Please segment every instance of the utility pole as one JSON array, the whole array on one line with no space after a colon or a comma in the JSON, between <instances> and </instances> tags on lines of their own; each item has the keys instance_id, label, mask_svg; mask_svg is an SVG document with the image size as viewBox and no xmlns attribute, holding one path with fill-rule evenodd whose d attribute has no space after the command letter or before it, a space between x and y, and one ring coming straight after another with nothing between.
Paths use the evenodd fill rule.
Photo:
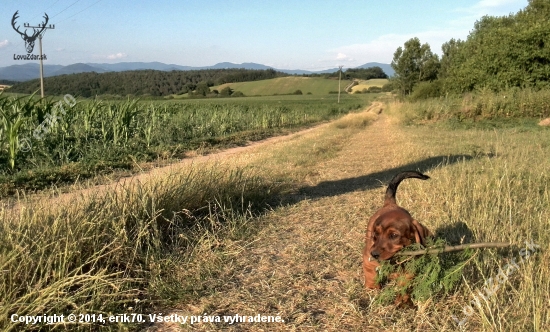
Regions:
<instances>
[{"instance_id":1,"label":"utility pole","mask_svg":"<svg viewBox=\"0 0 550 332\"><path fill-rule=\"evenodd\" d=\"M41 94L41 98L44 98L44 91L43 72L43 68L42 49L42 34L40 34L38 38L39 38L39 42L40 60L40 78Z\"/></svg>"},{"instance_id":2,"label":"utility pole","mask_svg":"<svg viewBox=\"0 0 550 332\"><path fill-rule=\"evenodd\" d=\"M338 103L340 102L340 98L341 84L341 75L343 66L339 66L339 82L338 99Z\"/></svg>"},{"instance_id":3,"label":"utility pole","mask_svg":"<svg viewBox=\"0 0 550 332\"><path fill-rule=\"evenodd\" d=\"M43 64L42 43L42 38L47 29L55 29L55 25L50 24L49 26L45 26L48 20L48 16L46 15L45 14L46 22L41 24L37 26L31 26L27 23L24 24L24 27L36 29L42 29L40 33L38 34L39 44L40 58L39 56L40 64L40 77L41 93L41 97L44 98L44 93L43 72Z\"/></svg>"}]
</instances>

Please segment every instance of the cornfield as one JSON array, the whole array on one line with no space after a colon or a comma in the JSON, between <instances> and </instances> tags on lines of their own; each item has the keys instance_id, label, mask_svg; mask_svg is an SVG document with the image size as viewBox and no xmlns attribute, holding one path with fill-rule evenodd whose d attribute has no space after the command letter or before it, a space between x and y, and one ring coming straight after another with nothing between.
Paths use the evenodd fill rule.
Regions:
<instances>
[{"instance_id":1,"label":"cornfield","mask_svg":"<svg viewBox=\"0 0 550 332\"><path fill-rule=\"evenodd\" d=\"M45 173L49 183L69 182L77 178L86 178L114 169L132 169L137 162L148 162L164 158L180 158L187 151L203 147L240 145L249 140L261 139L282 132L328 120L361 108L367 99L354 96L350 96L337 105L333 97L321 98L287 96L239 99L241 100L143 101L132 99L124 101L83 100L71 103L49 99L39 99L34 96L13 97L0 94L0 195L13 194L15 189L40 189L48 184L35 182L36 172ZM72 173L66 169L79 169Z\"/></svg>"}]
</instances>

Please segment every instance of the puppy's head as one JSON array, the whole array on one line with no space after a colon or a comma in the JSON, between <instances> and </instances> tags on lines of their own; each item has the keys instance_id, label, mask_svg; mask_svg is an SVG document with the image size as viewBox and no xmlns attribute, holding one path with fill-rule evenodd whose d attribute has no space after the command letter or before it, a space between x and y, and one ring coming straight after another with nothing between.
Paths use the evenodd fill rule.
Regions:
<instances>
[{"instance_id":1,"label":"puppy's head","mask_svg":"<svg viewBox=\"0 0 550 332\"><path fill-rule=\"evenodd\" d=\"M370 250L370 254L374 259L381 260L387 260L391 258L401 249L413 243L419 243L424 244L424 232L419 228L423 227L404 210L399 209L389 211L381 215L375 220L372 231L372 246Z\"/></svg>"}]
</instances>

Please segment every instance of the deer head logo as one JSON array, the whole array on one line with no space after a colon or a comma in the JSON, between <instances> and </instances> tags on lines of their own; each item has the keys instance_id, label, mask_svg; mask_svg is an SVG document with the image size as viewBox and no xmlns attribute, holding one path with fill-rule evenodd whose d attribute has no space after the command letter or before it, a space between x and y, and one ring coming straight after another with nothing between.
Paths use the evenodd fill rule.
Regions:
<instances>
[{"instance_id":1,"label":"deer head logo","mask_svg":"<svg viewBox=\"0 0 550 332\"><path fill-rule=\"evenodd\" d=\"M49 19L48 15L45 12L44 17L45 21L38 25L38 28L33 27L33 33L31 36L27 35L27 29L25 29L23 33L19 30L19 26L15 26L18 15L18 11L16 11L12 18L11 24L15 31L19 33L25 42L25 46L28 54L33 52L33 51L36 38L45 30L47 23ZM25 28L29 24L24 24Z\"/></svg>"}]
</instances>

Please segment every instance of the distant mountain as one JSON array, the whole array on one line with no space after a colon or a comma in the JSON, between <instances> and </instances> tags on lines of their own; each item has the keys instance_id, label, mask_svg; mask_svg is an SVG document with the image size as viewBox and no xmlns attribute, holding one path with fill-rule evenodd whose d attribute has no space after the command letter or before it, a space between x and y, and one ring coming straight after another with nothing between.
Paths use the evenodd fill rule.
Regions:
<instances>
[{"instance_id":1,"label":"distant mountain","mask_svg":"<svg viewBox=\"0 0 550 332\"><path fill-rule=\"evenodd\" d=\"M218 63L212 66L200 67L183 66L172 64L166 64L159 62L124 62L115 64L103 63L78 63L66 66L58 65L44 65L44 75L45 77L86 72L95 72L99 73L110 72L116 72L136 70L156 70L165 71L180 70L184 71L189 70L218 69L240 69L240 68L257 70L274 69L281 72L293 75L335 73L339 68L317 71L277 69L264 65L255 63L246 63L238 64L227 62ZM19 81L24 81L39 78L39 65L36 63L28 63L21 65L13 65L0 68L0 80ZM376 62L370 62L356 68L367 68L377 66L381 68L389 76L393 76L394 72L390 65Z\"/></svg>"},{"instance_id":2,"label":"distant mountain","mask_svg":"<svg viewBox=\"0 0 550 332\"><path fill-rule=\"evenodd\" d=\"M25 81L33 79L39 78L39 63L27 63L20 65L14 65L6 67L0 68L0 79L4 80L17 81ZM51 76L55 72L65 66L59 65L44 65L44 76Z\"/></svg>"},{"instance_id":3,"label":"distant mountain","mask_svg":"<svg viewBox=\"0 0 550 332\"><path fill-rule=\"evenodd\" d=\"M375 62L370 62L363 65L356 67L357 68L368 68L377 66L379 67L390 77L395 75L395 71L394 70L391 66L390 64L387 64Z\"/></svg>"},{"instance_id":4,"label":"distant mountain","mask_svg":"<svg viewBox=\"0 0 550 332\"><path fill-rule=\"evenodd\" d=\"M70 74L88 72L93 72L100 73L107 72L107 70L100 68L91 66L87 64L81 63L78 63L66 66L65 66L49 75L47 76L57 76L66 74Z\"/></svg>"},{"instance_id":5,"label":"distant mountain","mask_svg":"<svg viewBox=\"0 0 550 332\"><path fill-rule=\"evenodd\" d=\"M293 75L314 74L328 74L336 72L340 69L338 68L331 68L333 69L328 69L320 71L313 71L301 70L297 69L297 70L275 69L278 71ZM375 62L370 62L357 67L344 67L343 69L344 71L349 68L367 68L379 66L388 76L392 77L395 73L390 64L386 64Z\"/></svg>"},{"instance_id":6,"label":"distant mountain","mask_svg":"<svg viewBox=\"0 0 550 332\"><path fill-rule=\"evenodd\" d=\"M274 69L274 68L260 64L254 63L248 63L236 64L228 62L222 62L210 67L207 67L207 69L239 69L243 68L246 69L261 70ZM275 69L275 70L279 71L283 71L281 70Z\"/></svg>"},{"instance_id":7,"label":"distant mountain","mask_svg":"<svg viewBox=\"0 0 550 332\"><path fill-rule=\"evenodd\" d=\"M106 71L111 71L118 72L122 71L139 70L159 70L163 71L180 70L191 70L195 67L185 66L181 66L173 64L166 64L159 62L123 62L121 63L116 63L112 64L106 63L87 63L87 65L94 67L101 68Z\"/></svg>"}]
</instances>

